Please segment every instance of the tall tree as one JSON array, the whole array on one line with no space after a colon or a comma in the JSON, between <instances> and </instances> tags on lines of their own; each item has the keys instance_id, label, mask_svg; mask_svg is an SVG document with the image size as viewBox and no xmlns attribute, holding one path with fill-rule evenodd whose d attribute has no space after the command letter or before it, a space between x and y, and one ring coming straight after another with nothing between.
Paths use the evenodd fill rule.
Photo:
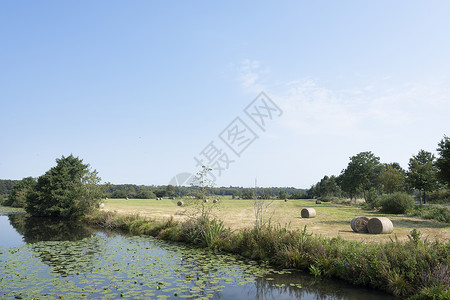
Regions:
<instances>
[{"instance_id":1,"label":"tall tree","mask_svg":"<svg viewBox=\"0 0 450 300\"><path fill-rule=\"evenodd\" d=\"M373 187L378 187L380 183L380 175L383 169L380 159L374 155L370 150L366 152L362 152L350 158L350 161L346 169L342 171L340 180L342 189L350 193L350 195L355 193L359 189L361 189L366 201L366 191Z\"/></svg>"},{"instance_id":2,"label":"tall tree","mask_svg":"<svg viewBox=\"0 0 450 300\"><path fill-rule=\"evenodd\" d=\"M409 161L409 168L407 174L407 181L410 186L415 189L419 191L421 204L426 202L426 192L430 192L437 188L437 168L435 165L435 157L432 153L422 150L420 150L417 155L412 157Z\"/></svg>"},{"instance_id":3,"label":"tall tree","mask_svg":"<svg viewBox=\"0 0 450 300\"><path fill-rule=\"evenodd\" d=\"M31 177L26 177L21 180L16 182L11 189L11 191L8 197L8 198L4 204L5 206L20 207L25 207L26 203L26 198L29 194L29 193L33 191L34 187L36 184L36 179L35 179Z\"/></svg>"},{"instance_id":4,"label":"tall tree","mask_svg":"<svg viewBox=\"0 0 450 300\"><path fill-rule=\"evenodd\" d=\"M175 195L175 188L174 186L169 184L168 186L167 184L166 190L166 194L170 197L174 197Z\"/></svg>"},{"instance_id":5,"label":"tall tree","mask_svg":"<svg viewBox=\"0 0 450 300\"><path fill-rule=\"evenodd\" d=\"M383 165L385 167L382 173L380 178L383 188L386 193L391 193L399 191L403 188L405 181L406 177L405 172L398 163L391 163Z\"/></svg>"},{"instance_id":6,"label":"tall tree","mask_svg":"<svg viewBox=\"0 0 450 300\"><path fill-rule=\"evenodd\" d=\"M332 196L340 196L342 192L342 191L338 183L337 177L333 175L331 176L325 176L316 184L311 187L308 192L308 195L313 196L323 197Z\"/></svg>"},{"instance_id":7,"label":"tall tree","mask_svg":"<svg viewBox=\"0 0 450 300\"><path fill-rule=\"evenodd\" d=\"M26 211L32 215L68 218L77 218L85 214L98 205L102 197L103 193L97 171L91 171L88 164L83 164L81 159L70 154L70 156L56 159L57 165L38 178L36 186L34 190L27 198L27 202Z\"/></svg>"},{"instance_id":8,"label":"tall tree","mask_svg":"<svg viewBox=\"0 0 450 300\"><path fill-rule=\"evenodd\" d=\"M436 161L436 165L438 169L438 178L444 183L445 183L450 186L450 138L444 135L444 139L440 141L441 142L437 145L439 146L437 149L439 156Z\"/></svg>"}]
</instances>

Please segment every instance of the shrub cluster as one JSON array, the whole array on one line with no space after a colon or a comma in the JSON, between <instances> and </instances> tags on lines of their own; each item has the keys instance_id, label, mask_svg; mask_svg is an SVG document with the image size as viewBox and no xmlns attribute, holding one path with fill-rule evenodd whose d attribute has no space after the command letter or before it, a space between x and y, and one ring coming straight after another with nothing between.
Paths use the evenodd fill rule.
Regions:
<instances>
[{"instance_id":1,"label":"shrub cluster","mask_svg":"<svg viewBox=\"0 0 450 300\"><path fill-rule=\"evenodd\" d=\"M450 209L446 207L432 206L417 206L407 212L408 215L414 216L418 216L422 217L426 219L433 219L437 221L446 223L450 223Z\"/></svg>"},{"instance_id":2,"label":"shrub cluster","mask_svg":"<svg viewBox=\"0 0 450 300\"><path fill-rule=\"evenodd\" d=\"M191 220L181 224L171 219L164 222L149 221L137 216L121 216L108 212L95 212L84 219L93 224L119 228L134 234L146 234L173 241L182 241L204 246L214 249L242 255L249 258L265 261L280 267L310 270L314 275L339 278L354 284L367 286L383 290L398 296L418 295L419 299L448 299L450 292L448 288L450 281L450 242L430 241L421 241L421 234L415 230L411 232L410 240L406 242L395 240L385 243L369 243L346 241L339 237L335 238L318 237L308 233L306 227L302 230L291 230L281 227L265 226L261 230L249 229L233 232L223 226L222 222L217 220Z\"/></svg>"},{"instance_id":3,"label":"shrub cluster","mask_svg":"<svg viewBox=\"0 0 450 300\"><path fill-rule=\"evenodd\" d=\"M401 192L397 192L392 194L383 195L381 201L381 211L385 213L398 214L403 214L408 210L414 207L415 203L414 199L406 193Z\"/></svg>"},{"instance_id":4,"label":"shrub cluster","mask_svg":"<svg viewBox=\"0 0 450 300\"><path fill-rule=\"evenodd\" d=\"M440 204L449 204L450 202L450 189L442 189L444 190L439 190L428 193L427 194L427 202L431 203Z\"/></svg>"}]
</instances>

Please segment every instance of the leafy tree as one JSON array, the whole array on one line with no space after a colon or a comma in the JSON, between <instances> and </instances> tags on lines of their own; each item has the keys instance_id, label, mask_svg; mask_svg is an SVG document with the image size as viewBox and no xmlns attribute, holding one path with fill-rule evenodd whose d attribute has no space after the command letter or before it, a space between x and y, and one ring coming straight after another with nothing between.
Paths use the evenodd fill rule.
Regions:
<instances>
[{"instance_id":1,"label":"leafy tree","mask_svg":"<svg viewBox=\"0 0 450 300\"><path fill-rule=\"evenodd\" d=\"M169 184L166 188L166 194L170 197L174 197L175 193L175 188L174 186Z\"/></svg>"},{"instance_id":2,"label":"leafy tree","mask_svg":"<svg viewBox=\"0 0 450 300\"><path fill-rule=\"evenodd\" d=\"M36 184L36 179L35 179L31 177L26 177L19 181L17 181L11 189L8 199L4 204L5 206L20 207L25 207L26 203L26 199L27 195L31 192Z\"/></svg>"},{"instance_id":3,"label":"leafy tree","mask_svg":"<svg viewBox=\"0 0 450 300\"><path fill-rule=\"evenodd\" d=\"M385 164L383 172L381 174L380 180L382 185L385 192L390 194L399 191L403 188L406 178L405 172L398 163L392 163L390 164Z\"/></svg>"},{"instance_id":4,"label":"leafy tree","mask_svg":"<svg viewBox=\"0 0 450 300\"><path fill-rule=\"evenodd\" d=\"M347 193L350 198L352 202L354 197L355 199L359 189L359 187L354 183L358 180L354 177L356 176L350 172L343 170L339 176L337 178L337 182L343 192Z\"/></svg>"},{"instance_id":5,"label":"leafy tree","mask_svg":"<svg viewBox=\"0 0 450 300\"><path fill-rule=\"evenodd\" d=\"M340 196L342 192L342 191L337 181L337 177L333 175L329 177L325 176L323 177L320 182L313 186L311 188L308 192L308 194L314 197L314 196L321 197Z\"/></svg>"},{"instance_id":6,"label":"leafy tree","mask_svg":"<svg viewBox=\"0 0 450 300\"><path fill-rule=\"evenodd\" d=\"M287 198L287 194L286 191L282 190L280 190L279 193L278 198L281 199L285 199Z\"/></svg>"},{"instance_id":7,"label":"leafy tree","mask_svg":"<svg viewBox=\"0 0 450 300\"><path fill-rule=\"evenodd\" d=\"M141 188L136 196L136 198L141 199L155 199L156 197L157 196L153 193L152 189L148 188Z\"/></svg>"},{"instance_id":8,"label":"leafy tree","mask_svg":"<svg viewBox=\"0 0 450 300\"><path fill-rule=\"evenodd\" d=\"M346 169L342 171L340 180L341 188L349 193L351 197L355 194L358 189L361 189L364 195L364 199L366 200L366 193L370 188L379 186L379 180L383 167L379 160L372 152L368 151L369 152L362 152L350 158L350 161Z\"/></svg>"},{"instance_id":9,"label":"leafy tree","mask_svg":"<svg viewBox=\"0 0 450 300\"><path fill-rule=\"evenodd\" d=\"M433 154L424 150L420 150L418 154L412 157L409 161L409 169L407 173L407 181L410 186L415 189L419 191L420 197L423 192L423 203L426 203L426 192L431 192L437 188L437 169L435 165L435 158ZM422 205L422 196L420 198L421 203Z\"/></svg>"},{"instance_id":10,"label":"leafy tree","mask_svg":"<svg viewBox=\"0 0 450 300\"><path fill-rule=\"evenodd\" d=\"M154 195L155 193L156 197L161 198L165 196L166 194L166 190L162 189L158 189L154 190Z\"/></svg>"},{"instance_id":11,"label":"leafy tree","mask_svg":"<svg viewBox=\"0 0 450 300\"><path fill-rule=\"evenodd\" d=\"M252 189L249 188L245 189L241 196L242 199L254 199L255 195L255 191Z\"/></svg>"},{"instance_id":12,"label":"leafy tree","mask_svg":"<svg viewBox=\"0 0 450 300\"><path fill-rule=\"evenodd\" d=\"M9 194L12 188L17 181L18 180L1 180L0 178L0 195L5 195Z\"/></svg>"},{"instance_id":13,"label":"leafy tree","mask_svg":"<svg viewBox=\"0 0 450 300\"><path fill-rule=\"evenodd\" d=\"M60 159L56 159L57 165L38 178L35 189L31 192L27 198L27 202L26 211L32 215L37 216L43 216L67 218L72 219L80 217L95 208L101 200L103 192L99 184L100 179L96 170L91 171L88 164L83 164L81 159L72 155L66 157L62 156Z\"/></svg>"},{"instance_id":14,"label":"leafy tree","mask_svg":"<svg viewBox=\"0 0 450 300\"><path fill-rule=\"evenodd\" d=\"M444 135L444 139L439 142L437 150L440 156L438 157L436 161L436 165L438 169L438 178L444 183L445 183L450 186L450 138Z\"/></svg>"}]
</instances>

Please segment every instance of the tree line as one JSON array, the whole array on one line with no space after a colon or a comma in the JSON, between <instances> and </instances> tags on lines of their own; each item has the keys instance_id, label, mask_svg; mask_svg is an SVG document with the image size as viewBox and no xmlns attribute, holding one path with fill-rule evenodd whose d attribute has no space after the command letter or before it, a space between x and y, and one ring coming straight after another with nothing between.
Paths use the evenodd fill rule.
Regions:
<instances>
[{"instance_id":1,"label":"tree line","mask_svg":"<svg viewBox=\"0 0 450 300\"><path fill-rule=\"evenodd\" d=\"M176 186L170 185L152 186L128 184L107 184L106 186L105 197L112 198L126 198L149 199L165 197L176 198L197 195L199 187L195 186ZM258 197L271 198L278 197L282 199L288 198L297 199L307 197L307 189L299 189L292 187L270 187L266 188L260 188L256 189L256 193ZM228 187L208 187L207 190L208 195L215 196L230 196L234 199L253 199L254 195L255 189L253 188L235 187L232 186Z\"/></svg>"},{"instance_id":2,"label":"tree line","mask_svg":"<svg viewBox=\"0 0 450 300\"><path fill-rule=\"evenodd\" d=\"M359 153L351 157L347 167L337 176L325 176L308 190L308 195L311 197L326 198L335 197L347 197L354 201L357 197L362 197L368 204L378 195L383 194L391 194L395 192L405 192L411 194L415 193L422 204L425 203L430 199L442 202L450 202L450 140L446 135L439 143L437 148L438 157L427 151L421 150L410 158L407 170L403 169L398 162L388 163L381 163L380 158L370 151Z\"/></svg>"}]
</instances>

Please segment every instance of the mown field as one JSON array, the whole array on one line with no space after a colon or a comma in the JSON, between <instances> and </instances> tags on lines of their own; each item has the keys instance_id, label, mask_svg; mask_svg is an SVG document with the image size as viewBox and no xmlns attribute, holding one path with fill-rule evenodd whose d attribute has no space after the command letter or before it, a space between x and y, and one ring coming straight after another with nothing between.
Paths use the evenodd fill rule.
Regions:
<instances>
[{"instance_id":1,"label":"mown field","mask_svg":"<svg viewBox=\"0 0 450 300\"><path fill-rule=\"evenodd\" d=\"M358 207L329 203L315 204L314 200L300 200L290 200L286 203L282 200L273 200L266 214L271 217L271 225L286 227L293 229L302 228L306 225L309 233L330 237L340 236L348 240L360 240L370 242L394 239L406 240L410 231L414 228L422 232L423 237L431 240L438 239L444 241L450 240L450 225L432 220L428 220L418 217L410 217L403 215L382 214L376 211L366 210ZM121 214L138 214L145 217L160 220L172 217L177 220L183 220L187 219L185 207L177 207L176 202L180 200L165 199L158 201L154 199L109 199L104 202L106 211L116 211ZM219 205L213 211L213 216L223 221L226 226L235 230L253 226L255 221L253 200L235 200L227 198L220 198ZM374 217L383 216L390 218L394 225L394 233L385 235L376 235L357 233L353 232L350 227L350 221L356 216ZM316 218L303 219L300 215L301 210L307 207L314 207L317 213Z\"/></svg>"}]
</instances>

